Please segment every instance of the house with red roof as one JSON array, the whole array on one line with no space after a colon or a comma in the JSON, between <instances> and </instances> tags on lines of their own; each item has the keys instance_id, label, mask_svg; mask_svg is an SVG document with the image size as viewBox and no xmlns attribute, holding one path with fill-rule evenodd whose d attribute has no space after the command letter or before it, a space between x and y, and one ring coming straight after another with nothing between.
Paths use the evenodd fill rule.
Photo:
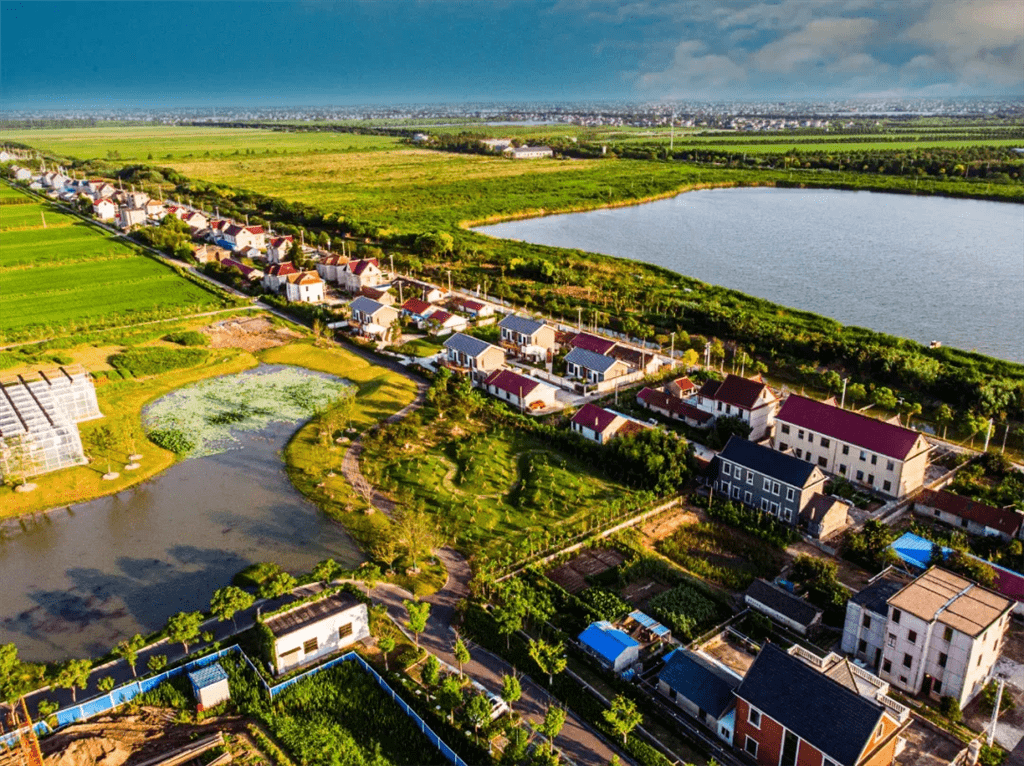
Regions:
<instances>
[{"instance_id":1,"label":"house with red roof","mask_svg":"<svg viewBox=\"0 0 1024 766\"><path fill-rule=\"evenodd\" d=\"M1021 536L1024 526L1024 513L1011 507L999 508L944 490L937 491L926 489L915 497L913 504L914 512L953 526L974 535L998 537L1007 542Z\"/></svg>"},{"instance_id":2,"label":"house with red roof","mask_svg":"<svg viewBox=\"0 0 1024 766\"><path fill-rule=\"evenodd\" d=\"M267 250L267 261L271 264L280 263L289 259L294 239L292 235L286 235L271 238L268 243Z\"/></svg>"},{"instance_id":3,"label":"house with red roof","mask_svg":"<svg viewBox=\"0 0 1024 766\"><path fill-rule=\"evenodd\" d=\"M415 298L410 298L403 303L399 308L401 316L409 317L414 322L420 322L425 319L433 307L431 304L426 301Z\"/></svg>"},{"instance_id":4,"label":"house with red roof","mask_svg":"<svg viewBox=\"0 0 1024 766\"><path fill-rule=\"evenodd\" d=\"M246 280L253 281L261 280L264 273L260 270L246 265L233 259L225 259L220 262L221 266L227 269L235 271L242 275Z\"/></svg>"},{"instance_id":5,"label":"house with red roof","mask_svg":"<svg viewBox=\"0 0 1024 766\"><path fill-rule=\"evenodd\" d=\"M452 304L452 309L463 313L474 319L487 317L494 315L495 311L492 305L476 300L465 298L455 298Z\"/></svg>"},{"instance_id":6,"label":"house with red roof","mask_svg":"<svg viewBox=\"0 0 1024 766\"><path fill-rule=\"evenodd\" d=\"M338 271L338 283L350 293L359 293L364 286L373 286L378 284L384 279L377 258L352 260L343 265Z\"/></svg>"},{"instance_id":7,"label":"house with red roof","mask_svg":"<svg viewBox=\"0 0 1024 766\"><path fill-rule=\"evenodd\" d=\"M192 210L193 211L187 211L181 216L181 220L185 222L193 231L193 233L201 231L209 227L209 221L201 212Z\"/></svg>"},{"instance_id":8,"label":"house with red roof","mask_svg":"<svg viewBox=\"0 0 1024 766\"><path fill-rule=\"evenodd\" d=\"M778 412L772 446L779 451L791 451L799 458L815 464L827 472L840 475L871 490L890 497L902 498L923 486L931 445L918 432L831 404L791 394Z\"/></svg>"},{"instance_id":9,"label":"house with red roof","mask_svg":"<svg viewBox=\"0 0 1024 766\"><path fill-rule=\"evenodd\" d=\"M599 407L588 402L573 416L570 422L570 429L587 439L601 444L605 444L614 437L630 435L649 429L650 426L626 417L616 412Z\"/></svg>"},{"instance_id":10,"label":"house with red roof","mask_svg":"<svg viewBox=\"0 0 1024 766\"><path fill-rule=\"evenodd\" d=\"M696 384L687 377L682 377L670 382L666 387L666 393L680 399L686 399L696 394L698 388Z\"/></svg>"},{"instance_id":11,"label":"house with red roof","mask_svg":"<svg viewBox=\"0 0 1024 766\"><path fill-rule=\"evenodd\" d=\"M608 339L586 333L579 333L569 340L568 345L572 348L582 348L597 354L607 355L615 347L616 342Z\"/></svg>"},{"instance_id":12,"label":"house with red roof","mask_svg":"<svg viewBox=\"0 0 1024 766\"><path fill-rule=\"evenodd\" d=\"M427 314L419 324L420 329L425 329L429 334L438 336L466 330L469 324L465 317L451 313L435 306Z\"/></svg>"},{"instance_id":13,"label":"house with red roof","mask_svg":"<svg viewBox=\"0 0 1024 766\"><path fill-rule=\"evenodd\" d=\"M101 220L113 220L117 215L117 207L111 199L101 198L93 202L92 207L94 215Z\"/></svg>"},{"instance_id":14,"label":"house with red roof","mask_svg":"<svg viewBox=\"0 0 1024 766\"><path fill-rule=\"evenodd\" d=\"M290 302L319 303L324 300L324 282L315 271L305 271L287 275L284 283L286 299Z\"/></svg>"},{"instance_id":15,"label":"house with red roof","mask_svg":"<svg viewBox=\"0 0 1024 766\"><path fill-rule=\"evenodd\" d=\"M223 229L222 236L232 247L236 252L245 248L254 247L261 250L265 245L265 232L262 226L241 226L237 224L231 224Z\"/></svg>"},{"instance_id":16,"label":"house with red roof","mask_svg":"<svg viewBox=\"0 0 1024 766\"><path fill-rule=\"evenodd\" d=\"M723 381L708 380L696 393L696 407L715 417L737 417L751 427L750 441L759 441L770 435L780 400L760 378L749 379L729 373Z\"/></svg>"},{"instance_id":17,"label":"house with red roof","mask_svg":"<svg viewBox=\"0 0 1024 766\"><path fill-rule=\"evenodd\" d=\"M521 410L541 410L554 406L557 389L532 378L507 370L501 369L492 373L484 380L482 387L490 394Z\"/></svg>"},{"instance_id":18,"label":"house with red roof","mask_svg":"<svg viewBox=\"0 0 1024 766\"><path fill-rule=\"evenodd\" d=\"M265 274L262 280L262 285L266 290L281 293L289 276L297 273L300 271L290 262L272 264L266 269Z\"/></svg>"},{"instance_id":19,"label":"house with red roof","mask_svg":"<svg viewBox=\"0 0 1024 766\"><path fill-rule=\"evenodd\" d=\"M341 282L341 273L350 260L347 256L341 255L332 255L320 259L316 265L316 269L321 278L328 282L337 283Z\"/></svg>"},{"instance_id":20,"label":"house with red roof","mask_svg":"<svg viewBox=\"0 0 1024 766\"><path fill-rule=\"evenodd\" d=\"M713 422L713 416L689 403L660 390L644 387L637 395L638 403L665 417L681 421L695 428L709 428Z\"/></svg>"}]
</instances>

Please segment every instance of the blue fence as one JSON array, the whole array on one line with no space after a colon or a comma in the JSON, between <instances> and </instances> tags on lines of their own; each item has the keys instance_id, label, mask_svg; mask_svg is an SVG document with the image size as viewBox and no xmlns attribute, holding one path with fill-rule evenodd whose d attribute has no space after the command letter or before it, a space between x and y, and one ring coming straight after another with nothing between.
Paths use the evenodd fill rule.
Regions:
<instances>
[{"instance_id":1,"label":"blue fence","mask_svg":"<svg viewBox=\"0 0 1024 766\"><path fill-rule=\"evenodd\" d=\"M414 722L431 743L455 766L468 766L465 762L436 734L414 710L407 705L378 673L355 652L350 652L273 686L269 686L257 668L240 647L233 645L155 676L135 681L112 690L108 693L56 712L57 728L110 711L155 688L165 681L210 664L229 654L239 654L250 667L272 699L282 692L300 681L344 662L355 662L376 681L378 685ZM17 742L17 732L0 735L0 747L13 748ZM35 722L34 729L38 735L45 735L53 730L45 721Z\"/></svg>"}]
</instances>

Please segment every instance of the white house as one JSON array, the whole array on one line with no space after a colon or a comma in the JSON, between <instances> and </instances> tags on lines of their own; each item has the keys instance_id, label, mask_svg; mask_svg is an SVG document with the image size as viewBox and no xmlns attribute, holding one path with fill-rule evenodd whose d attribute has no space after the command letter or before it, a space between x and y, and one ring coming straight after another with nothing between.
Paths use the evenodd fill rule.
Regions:
<instances>
[{"instance_id":1,"label":"white house","mask_svg":"<svg viewBox=\"0 0 1024 766\"><path fill-rule=\"evenodd\" d=\"M95 216L101 220L114 220L117 215L117 207L111 200L103 198L93 202L93 212Z\"/></svg>"},{"instance_id":2,"label":"white house","mask_svg":"<svg viewBox=\"0 0 1024 766\"><path fill-rule=\"evenodd\" d=\"M279 263L289 259L294 239L290 234L285 236L275 237L270 239L267 249L267 261L272 264ZM326 279L328 277L321 273L321 276Z\"/></svg>"},{"instance_id":3,"label":"white house","mask_svg":"<svg viewBox=\"0 0 1024 766\"><path fill-rule=\"evenodd\" d=\"M286 299L290 302L319 303L324 300L324 284L317 273L313 271L307 271L286 275L284 283Z\"/></svg>"},{"instance_id":4,"label":"white house","mask_svg":"<svg viewBox=\"0 0 1024 766\"><path fill-rule=\"evenodd\" d=\"M187 676L191 684L194 696L201 710L206 710L230 699L230 692L227 674L217 662L188 672Z\"/></svg>"},{"instance_id":5,"label":"white house","mask_svg":"<svg viewBox=\"0 0 1024 766\"><path fill-rule=\"evenodd\" d=\"M223 231L223 237L232 245L234 250L239 250L246 247L253 247L262 248L265 244L265 236L264 229L259 226L240 226L235 223L226 227Z\"/></svg>"},{"instance_id":6,"label":"white house","mask_svg":"<svg viewBox=\"0 0 1024 766\"><path fill-rule=\"evenodd\" d=\"M532 378L524 376L509 370L499 369L490 374L483 382L483 388L492 395L520 409L544 409L554 406L556 398L557 389Z\"/></svg>"},{"instance_id":7,"label":"white house","mask_svg":"<svg viewBox=\"0 0 1024 766\"><path fill-rule=\"evenodd\" d=\"M468 321L465 317L448 312L438 308L433 308L419 324L421 329L427 329L431 335L445 335L455 332L461 332L467 329Z\"/></svg>"},{"instance_id":8,"label":"white house","mask_svg":"<svg viewBox=\"0 0 1024 766\"><path fill-rule=\"evenodd\" d=\"M749 379L736 375L728 374L723 382L708 380L698 391L696 397L696 406L701 410L715 417L737 417L751 427L750 440L757 442L771 434L779 404L779 399L761 379Z\"/></svg>"},{"instance_id":9,"label":"white house","mask_svg":"<svg viewBox=\"0 0 1024 766\"><path fill-rule=\"evenodd\" d=\"M352 293L357 293L365 286L372 286L378 284L382 281L382 273L376 258L349 261L338 270L338 281L343 288Z\"/></svg>"},{"instance_id":10,"label":"white house","mask_svg":"<svg viewBox=\"0 0 1024 766\"><path fill-rule=\"evenodd\" d=\"M267 268L262 279L262 285L264 289L275 292L281 292L289 276L300 273L290 261L283 263L275 263Z\"/></svg>"},{"instance_id":11,"label":"white house","mask_svg":"<svg viewBox=\"0 0 1024 766\"><path fill-rule=\"evenodd\" d=\"M503 149L503 154L514 159L534 159L552 157L553 153L552 149L547 146L534 146L510 147Z\"/></svg>"},{"instance_id":12,"label":"white house","mask_svg":"<svg viewBox=\"0 0 1024 766\"><path fill-rule=\"evenodd\" d=\"M398 311L394 308L380 303L364 296L359 296L350 302L350 325L364 335L384 336L392 325L398 318Z\"/></svg>"},{"instance_id":13,"label":"white house","mask_svg":"<svg viewBox=\"0 0 1024 766\"><path fill-rule=\"evenodd\" d=\"M166 216L167 212L162 203L156 200L149 200L144 206L147 216L157 221Z\"/></svg>"},{"instance_id":14,"label":"white house","mask_svg":"<svg viewBox=\"0 0 1024 766\"><path fill-rule=\"evenodd\" d=\"M341 273L344 266L350 261L346 256L338 255L332 255L321 259L316 265L316 268L321 277L326 281L338 284L341 280Z\"/></svg>"},{"instance_id":15,"label":"white house","mask_svg":"<svg viewBox=\"0 0 1024 766\"><path fill-rule=\"evenodd\" d=\"M119 211L118 216L118 223L122 229L127 229L133 226L138 226L145 225L147 218L144 208L130 208L126 206L122 206Z\"/></svg>"},{"instance_id":16,"label":"white house","mask_svg":"<svg viewBox=\"0 0 1024 766\"><path fill-rule=\"evenodd\" d=\"M370 637L367 606L350 594L342 591L318 600L301 604L292 609L266 618L263 623L273 636L273 655L271 661L278 675L300 665L307 664L352 645L356 642Z\"/></svg>"}]
</instances>

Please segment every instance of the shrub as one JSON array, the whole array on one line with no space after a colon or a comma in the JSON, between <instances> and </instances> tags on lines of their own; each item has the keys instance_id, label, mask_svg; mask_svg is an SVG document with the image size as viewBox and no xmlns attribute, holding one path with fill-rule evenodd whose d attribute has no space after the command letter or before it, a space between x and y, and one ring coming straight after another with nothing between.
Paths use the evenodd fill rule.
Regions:
<instances>
[{"instance_id":1,"label":"shrub","mask_svg":"<svg viewBox=\"0 0 1024 766\"><path fill-rule=\"evenodd\" d=\"M731 502L716 501L707 503L707 512L709 517L740 529L745 532L758 538L777 548L784 548L800 539L799 533L787 524L778 521L767 513Z\"/></svg>"},{"instance_id":2,"label":"shrub","mask_svg":"<svg viewBox=\"0 0 1024 766\"><path fill-rule=\"evenodd\" d=\"M602 619L613 622L629 613L633 608L617 594L612 591L598 587L591 587L579 594L579 599L586 605L599 614Z\"/></svg>"},{"instance_id":3,"label":"shrub","mask_svg":"<svg viewBox=\"0 0 1024 766\"><path fill-rule=\"evenodd\" d=\"M986 686L982 692L980 705L987 714L991 714L995 706L996 698L998 691L998 683L993 681ZM1000 708L1000 714L1013 710L1016 706L1010 691L1004 687L1001 697Z\"/></svg>"},{"instance_id":4,"label":"shrub","mask_svg":"<svg viewBox=\"0 0 1024 766\"><path fill-rule=\"evenodd\" d=\"M195 331L182 331L167 334L163 336L163 340L185 346L205 346L209 345L209 340L208 336L201 332Z\"/></svg>"},{"instance_id":5,"label":"shrub","mask_svg":"<svg viewBox=\"0 0 1024 766\"><path fill-rule=\"evenodd\" d=\"M199 349L144 348L130 350L113 355L109 359L110 364L124 375L134 377L159 374L165 372L197 366L205 362L210 355L207 351Z\"/></svg>"},{"instance_id":6,"label":"shrub","mask_svg":"<svg viewBox=\"0 0 1024 766\"><path fill-rule=\"evenodd\" d=\"M700 631L713 625L718 621L719 611L717 604L691 585L683 584L657 595L648 602L648 608L657 617L672 629L674 636L688 640L698 635Z\"/></svg>"},{"instance_id":7,"label":"shrub","mask_svg":"<svg viewBox=\"0 0 1024 766\"><path fill-rule=\"evenodd\" d=\"M940 704L940 710L945 717L952 723L959 723L962 718L962 711L955 698L947 695L942 698Z\"/></svg>"},{"instance_id":8,"label":"shrub","mask_svg":"<svg viewBox=\"0 0 1024 766\"><path fill-rule=\"evenodd\" d=\"M148 437L153 443L162 448L180 455L185 455L191 452L195 447L195 443L190 437L180 430L174 429L158 429L149 433Z\"/></svg>"}]
</instances>

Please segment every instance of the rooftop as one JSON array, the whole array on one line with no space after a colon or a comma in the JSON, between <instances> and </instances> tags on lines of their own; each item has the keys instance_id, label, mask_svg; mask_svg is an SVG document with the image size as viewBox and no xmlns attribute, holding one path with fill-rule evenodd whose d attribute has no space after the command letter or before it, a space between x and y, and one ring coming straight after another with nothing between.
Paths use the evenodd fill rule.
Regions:
<instances>
[{"instance_id":1,"label":"rooftop","mask_svg":"<svg viewBox=\"0 0 1024 766\"><path fill-rule=\"evenodd\" d=\"M292 609L267 618L264 622L276 639L363 604L350 593L339 591L327 597L299 605Z\"/></svg>"},{"instance_id":2,"label":"rooftop","mask_svg":"<svg viewBox=\"0 0 1024 766\"><path fill-rule=\"evenodd\" d=\"M579 641L592 649L608 662L613 663L628 648L640 646L639 642L623 631L616 628L606 621L591 623L579 636Z\"/></svg>"},{"instance_id":3,"label":"rooftop","mask_svg":"<svg viewBox=\"0 0 1024 766\"><path fill-rule=\"evenodd\" d=\"M825 478L823 474L811 463L733 435L719 455L720 459L731 462L761 473L788 485L796 487L805 487L815 479Z\"/></svg>"},{"instance_id":4,"label":"rooftop","mask_svg":"<svg viewBox=\"0 0 1024 766\"><path fill-rule=\"evenodd\" d=\"M525 396L541 385L540 381L506 370L497 370L489 375L484 382L485 386L491 386L517 396Z\"/></svg>"},{"instance_id":5,"label":"rooftop","mask_svg":"<svg viewBox=\"0 0 1024 766\"><path fill-rule=\"evenodd\" d=\"M702 386L699 393L704 396L746 409L752 409L767 386L761 381L746 378L732 374L728 374L723 382L709 381Z\"/></svg>"},{"instance_id":6,"label":"rooftop","mask_svg":"<svg viewBox=\"0 0 1024 766\"><path fill-rule=\"evenodd\" d=\"M579 333L569 341L569 345L574 348L583 348L589 351L600 354L607 354L616 344L614 341L585 333Z\"/></svg>"},{"instance_id":7,"label":"rooftop","mask_svg":"<svg viewBox=\"0 0 1024 766\"><path fill-rule=\"evenodd\" d=\"M888 457L903 460L909 457L920 436L917 432L852 411L797 395L791 394L778 413L777 420L810 430Z\"/></svg>"},{"instance_id":8,"label":"rooftop","mask_svg":"<svg viewBox=\"0 0 1024 766\"><path fill-rule=\"evenodd\" d=\"M350 302L349 307L354 311L358 311L371 316L381 309L386 307L379 302L365 296L358 296Z\"/></svg>"},{"instance_id":9,"label":"rooftop","mask_svg":"<svg viewBox=\"0 0 1024 766\"><path fill-rule=\"evenodd\" d=\"M572 422L576 424L590 429L598 433L603 433L608 427L612 425L619 416L614 413L590 403L586 403L573 417Z\"/></svg>"},{"instance_id":10,"label":"rooftop","mask_svg":"<svg viewBox=\"0 0 1024 766\"><path fill-rule=\"evenodd\" d=\"M422 316L424 312L431 308L431 304L425 301L415 298L410 298L402 304L401 309L415 315Z\"/></svg>"},{"instance_id":11,"label":"rooftop","mask_svg":"<svg viewBox=\"0 0 1024 766\"><path fill-rule=\"evenodd\" d=\"M785 616L804 626L809 626L823 611L808 601L795 595L780 587L761 579L757 579L750 585L745 594L747 598L754 600L768 608Z\"/></svg>"},{"instance_id":12,"label":"rooftop","mask_svg":"<svg viewBox=\"0 0 1024 766\"><path fill-rule=\"evenodd\" d=\"M709 413L705 412L700 409L662 391L645 387L637 394L637 399L650 407L666 410L675 415L703 423L714 417Z\"/></svg>"},{"instance_id":13,"label":"rooftop","mask_svg":"<svg viewBox=\"0 0 1024 766\"><path fill-rule=\"evenodd\" d=\"M618 361L612 357L590 351L580 347L575 347L566 355L565 359L566 363L575 364L586 369L601 372L607 372Z\"/></svg>"},{"instance_id":14,"label":"rooftop","mask_svg":"<svg viewBox=\"0 0 1024 766\"><path fill-rule=\"evenodd\" d=\"M938 491L925 489L915 499L915 505L922 505L941 510L945 512L999 531L1012 537L1016 537L1020 531L1024 516L1011 508L997 508L957 494L943 490Z\"/></svg>"},{"instance_id":15,"label":"rooftop","mask_svg":"<svg viewBox=\"0 0 1024 766\"><path fill-rule=\"evenodd\" d=\"M476 337L461 333L456 333L444 341L443 346L447 349L453 349L470 357L475 358L488 349L494 346Z\"/></svg>"},{"instance_id":16,"label":"rooftop","mask_svg":"<svg viewBox=\"0 0 1024 766\"><path fill-rule=\"evenodd\" d=\"M896 609L900 609L928 622L937 621L969 636L979 635L1014 605L1013 601L949 571L933 567L889 599L888 604Z\"/></svg>"},{"instance_id":17,"label":"rooftop","mask_svg":"<svg viewBox=\"0 0 1024 766\"><path fill-rule=\"evenodd\" d=\"M892 575L879 578L850 598L852 602L877 615L888 615L888 600L905 586L908 578Z\"/></svg>"},{"instance_id":18,"label":"rooftop","mask_svg":"<svg viewBox=\"0 0 1024 766\"><path fill-rule=\"evenodd\" d=\"M189 679L195 689L202 689L213 685L219 682L228 680L227 674L219 664L215 662L211 664L187 673Z\"/></svg>"},{"instance_id":19,"label":"rooftop","mask_svg":"<svg viewBox=\"0 0 1024 766\"><path fill-rule=\"evenodd\" d=\"M734 704L733 691L740 685L741 679L721 666L690 651L680 649L672 652L666 660L665 665L659 674L659 680L663 681L672 689L694 703L717 719L729 710Z\"/></svg>"},{"instance_id":20,"label":"rooftop","mask_svg":"<svg viewBox=\"0 0 1024 766\"><path fill-rule=\"evenodd\" d=\"M543 321L537 321L529 318L516 315L508 315L499 322L499 327L528 336L531 336L546 325Z\"/></svg>"}]
</instances>

